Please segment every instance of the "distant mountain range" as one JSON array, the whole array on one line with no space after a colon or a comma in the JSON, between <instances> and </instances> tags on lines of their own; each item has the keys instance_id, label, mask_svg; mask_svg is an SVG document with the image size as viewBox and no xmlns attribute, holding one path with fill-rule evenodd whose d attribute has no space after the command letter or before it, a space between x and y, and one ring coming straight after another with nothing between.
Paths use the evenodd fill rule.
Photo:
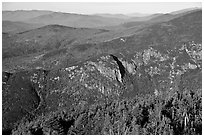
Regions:
<instances>
[{"instance_id":1,"label":"distant mountain range","mask_svg":"<svg viewBox=\"0 0 204 137\"><path fill-rule=\"evenodd\" d=\"M34 10L28 11L24 10L14 11L3 11L2 13L3 27L3 32L20 32L31 29L39 27L45 25L57 24L71 27L82 28L101 28L105 27L118 25L130 22L147 21L151 20L150 22L155 21L153 22L167 21L175 17L179 14L185 13L189 11L197 10L197 8L192 8L194 9L187 9L167 14L151 14L153 15L145 14L139 14L139 13L123 15L124 14L95 14L93 15L75 14L59 12ZM11 21L9 22L5 22L3 21ZM26 24L23 23L28 23Z\"/></svg>"},{"instance_id":2,"label":"distant mountain range","mask_svg":"<svg viewBox=\"0 0 204 137\"><path fill-rule=\"evenodd\" d=\"M53 13L52 11L35 10L34 10L19 10L15 11L3 11L2 14L2 20L5 21L3 20L12 21L23 21L33 18L43 15L45 15Z\"/></svg>"}]
</instances>

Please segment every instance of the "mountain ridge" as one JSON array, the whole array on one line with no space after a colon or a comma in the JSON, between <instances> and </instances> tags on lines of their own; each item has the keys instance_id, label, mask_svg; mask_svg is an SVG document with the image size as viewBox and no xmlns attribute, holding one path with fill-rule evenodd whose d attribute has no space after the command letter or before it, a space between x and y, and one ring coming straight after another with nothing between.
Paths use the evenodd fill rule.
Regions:
<instances>
[{"instance_id":1,"label":"mountain ridge","mask_svg":"<svg viewBox=\"0 0 204 137\"><path fill-rule=\"evenodd\" d=\"M156 20L160 18L154 18L160 15L161 16L164 14L155 14L144 16L140 16L128 17L127 15L119 14L105 14L101 16L96 14L90 15L73 13L57 12L51 11L31 10L21 10L19 11L3 11L2 16L2 20L5 21L18 21L26 23L34 23L47 25L52 24L56 24L68 26L73 27L86 27L90 28L97 27L111 26L116 25L120 25L118 24L134 21L147 21L152 19ZM196 10L196 8L192 8L190 9L186 9L182 10L175 14L174 11L172 15L181 14L185 12L189 12L195 10Z\"/></svg>"}]
</instances>

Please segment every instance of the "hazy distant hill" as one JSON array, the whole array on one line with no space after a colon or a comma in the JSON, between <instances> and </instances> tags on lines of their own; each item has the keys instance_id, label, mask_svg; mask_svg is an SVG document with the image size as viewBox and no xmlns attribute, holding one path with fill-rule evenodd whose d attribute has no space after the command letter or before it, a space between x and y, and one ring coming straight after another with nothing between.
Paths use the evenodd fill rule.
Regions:
<instances>
[{"instance_id":1,"label":"hazy distant hill","mask_svg":"<svg viewBox=\"0 0 204 137\"><path fill-rule=\"evenodd\" d=\"M30 19L36 17L43 15L49 14L53 12L51 11L35 10L19 10L15 11L2 11L2 20L5 21L5 20L10 21L22 21Z\"/></svg>"},{"instance_id":2,"label":"hazy distant hill","mask_svg":"<svg viewBox=\"0 0 204 137\"><path fill-rule=\"evenodd\" d=\"M127 16L134 17L142 17L151 15L152 14L139 13L132 13L128 14L124 14Z\"/></svg>"},{"instance_id":3,"label":"hazy distant hill","mask_svg":"<svg viewBox=\"0 0 204 137\"><path fill-rule=\"evenodd\" d=\"M117 25L125 21L121 18L108 17L104 17L95 15L88 15L78 14L66 13L58 12L34 10L30 11L23 10L21 11L3 11L2 13L2 17L3 21L23 22L25 23L34 24L32 23L38 24L42 24L46 25L55 24L73 27L80 27L91 28L95 27L104 26Z\"/></svg>"},{"instance_id":4,"label":"hazy distant hill","mask_svg":"<svg viewBox=\"0 0 204 137\"><path fill-rule=\"evenodd\" d=\"M34 10L28 11L24 10L16 11L3 11L2 14L2 20L4 21L21 22L31 24L37 24L46 25L55 24L67 26L72 27L76 27L83 28L81 27L90 28L102 28L106 29L106 27L111 30L111 28L115 29L121 28L117 26L121 24L123 25L123 23L125 27L130 26L134 26L134 22L136 22L136 27L138 23L143 22L145 23L143 24L158 22L167 21L180 16L183 14L188 13L192 11L197 10L197 8L194 8L190 9L185 9L180 11L174 12L167 14L151 14L153 15L136 13L134 14L99 14L89 15L77 14L58 12L48 11ZM32 27L28 27L28 25L24 23L25 27L24 29L22 25L14 23L11 26L11 22L9 22L9 26L5 29L3 28L4 32L8 32L6 31L10 26L10 30L28 30L25 28L34 28ZM5 27L5 22L4 25Z\"/></svg>"},{"instance_id":5,"label":"hazy distant hill","mask_svg":"<svg viewBox=\"0 0 204 137\"><path fill-rule=\"evenodd\" d=\"M62 13L58 12L54 12L54 13L46 15L39 16L28 20L25 22L32 23L36 23L49 25L50 24L56 24L68 26L73 27L80 27L91 28L95 27L104 26L116 25L121 23L124 22L124 19L115 18L111 18L96 16L86 15L78 14Z\"/></svg>"},{"instance_id":6,"label":"hazy distant hill","mask_svg":"<svg viewBox=\"0 0 204 137\"><path fill-rule=\"evenodd\" d=\"M95 14L93 15L104 17L115 18L124 19L128 19L132 17L122 14L107 14L109 13L105 14L106 13L102 14Z\"/></svg>"},{"instance_id":7,"label":"hazy distant hill","mask_svg":"<svg viewBox=\"0 0 204 137\"><path fill-rule=\"evenodd\" d=\"M191 9L187 9L181 10L176 12L176 11L171 13L165 14L153 14L148 16L142 17L134 17L129 19L128 21L117 26L113 26L112 29L125 29L130 28L134 29L143 28L147 26L148 26L161 22L166 22L171 20L182 16L190 13L193 12L199 11L201 9L195 8L189 8ZM104 27L104 29L110 29L111 31L111 27L107 26L108 27Z\"/></svg>"},{"instance_id":8,"label":"hazy distant hill","mask_svg":"<svg viewBox=\"0 0 204 137\"><path fill-rule=\"evenodd\" d=\"M95 15L90 15L76 14L57 12L48 11L34 10L29 11L23 10L20 11L3 11L2 14L2 20L5 21L22 22L31 24L35 23L36 24L42 24L46 25L55 24L73 27L81 27L90 28L102 26L115 25L119 24L125 21L123 19L111 17L103 17Z\"/></svg>"},{"instance_id":9,"label":"hazy distant hill","mask_svg":"<svg viewBox=\"0 0 204 137\"><path fill-rule=\"evenodd\" d=\"M156 14L155 14L144 16L139 17L135 16L129 19L129 23L131 21L148 21L149 20L157 17L162 15L164 14L158 14L160 13Z\"/></svg>"},{"instance_id":10,"label":"hazy distant hill","mask_svg":"<svg viewBox=\"0 0 204 137\"><path fill-rule=\"evenodd\" d=\"M158 22L162 21L163 22L171 20L175 18L180 17L184 15L188 14L192 12L200 11L200 9L196 9L192 8L194 9L187 9L176 12L174 12L166 14L161 15L151 19L151 20L148 21L153 22Z\"/></svg>"},{"instance_id":11,"label":"hazy distant hill","mask_svg":"<svg viewBox=\"0 0 204 137\"><path fill-rule=\"evenodd\" d=\"M201 10L201 8L194 7L196 8L189 8L176 11L170 12L170 14L178 14L188 12L190 11Z\"/></svg>"}]
</instances>

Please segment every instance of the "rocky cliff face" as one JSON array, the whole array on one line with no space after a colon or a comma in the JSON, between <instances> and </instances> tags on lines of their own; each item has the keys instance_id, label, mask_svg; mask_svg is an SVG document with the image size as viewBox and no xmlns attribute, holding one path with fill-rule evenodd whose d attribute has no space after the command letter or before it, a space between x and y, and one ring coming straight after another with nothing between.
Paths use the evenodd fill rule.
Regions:
<instances>
[{"instance_id":1,"label":"rocky cliff face","mask_svg":"<svg viewBox=\"0 0 204 137\"><path fill-rule=\"evenodd\" d=\"M37 113L48 112L56 110L60 108L67 107L83 102L88 105L96 103L102 103L109 102L112 100L120 100L124 98L130 98L144 94L160 95L171 90L180 90L179 89L186 90L183 86L186 73L195 73L194 76L201 72L202 65L201 64L201 44L197 44L193 42L188 43L167 52L169 53L165 55L152 47L141 52L136 52L127 58L121 57L123 56L118 57L115 55L104 55L92 60L86 61L77 65L49 71L43 70L42 69L29 71L18 72L13 74L4 72L3 75L3 118L10 119L3 124L5 128L11 127L12 124L26 115L33 115ZM197 82L195 87L200 88L201 83ZM28 103L22 103L27 99ZM14 111L18 115L14 117ZM15 109L18 105L20 109ZM187 79L191 81L192 79Z\"/></svg>"}]
</instances>

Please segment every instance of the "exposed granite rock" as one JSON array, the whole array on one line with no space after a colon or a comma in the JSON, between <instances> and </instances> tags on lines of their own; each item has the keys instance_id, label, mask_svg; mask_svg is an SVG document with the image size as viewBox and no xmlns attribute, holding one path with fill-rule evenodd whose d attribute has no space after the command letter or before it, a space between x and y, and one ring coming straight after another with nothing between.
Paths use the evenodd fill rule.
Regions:
<instances>
[{"instance_id":1,"label":"exposed granite rock","mask_svg":"<svg viewBox=\"0 0 204 137\"><path fill-rule=\"evenodd\" d=\"M3 73L3 97L3 111L4 109L3 117L6 119L14 118L14 121L9 121L6 128L5 123L3 123L4 129L9 129L13 123L22 118L22 116L36 114L42 112L41 108L47 112L54 111L60 108L74 106L82 102L88 105L96 103L110 102L112 100L117 100L125 98L131 98L143 94L153 94L158 96L165 92L172 90L179 89L179 84L175 85L175 83L180 83L183 74L187 74L189 70L195 71L199 71L201 67L200 57L200 53L193 53L197 51L200 52L200 46L194 43L187 46L183 46L183 50L174 49L166 53L161 53L153 48L150 48L140 52L136 52L127 57L126 58L125 53L122 57L119 55L112 55L106 54L95 59L82 62L70 67L63 67L55 69L49 71L41 70L25 71L13 74L7 73ZM34 100L35 107L30 106L31 100L27 106L29 111L22 114L18 111L24 110L22 109L16 110L18 117L10 115L13 111L13 102L5 99L9 97L7 95L15 93L19 95L19 96L13 100L23 99L25 101L29 100L28 96L32 96L31 99ZM21 106L18 101L15 101L17 106ZM11 111L7 108L12 104ZM187 47L191 45L194 45L194 48ZM21 93L26 93L21 97ZM188 48L188 51L184 50Z\"/></svg>"}]
</instances>

